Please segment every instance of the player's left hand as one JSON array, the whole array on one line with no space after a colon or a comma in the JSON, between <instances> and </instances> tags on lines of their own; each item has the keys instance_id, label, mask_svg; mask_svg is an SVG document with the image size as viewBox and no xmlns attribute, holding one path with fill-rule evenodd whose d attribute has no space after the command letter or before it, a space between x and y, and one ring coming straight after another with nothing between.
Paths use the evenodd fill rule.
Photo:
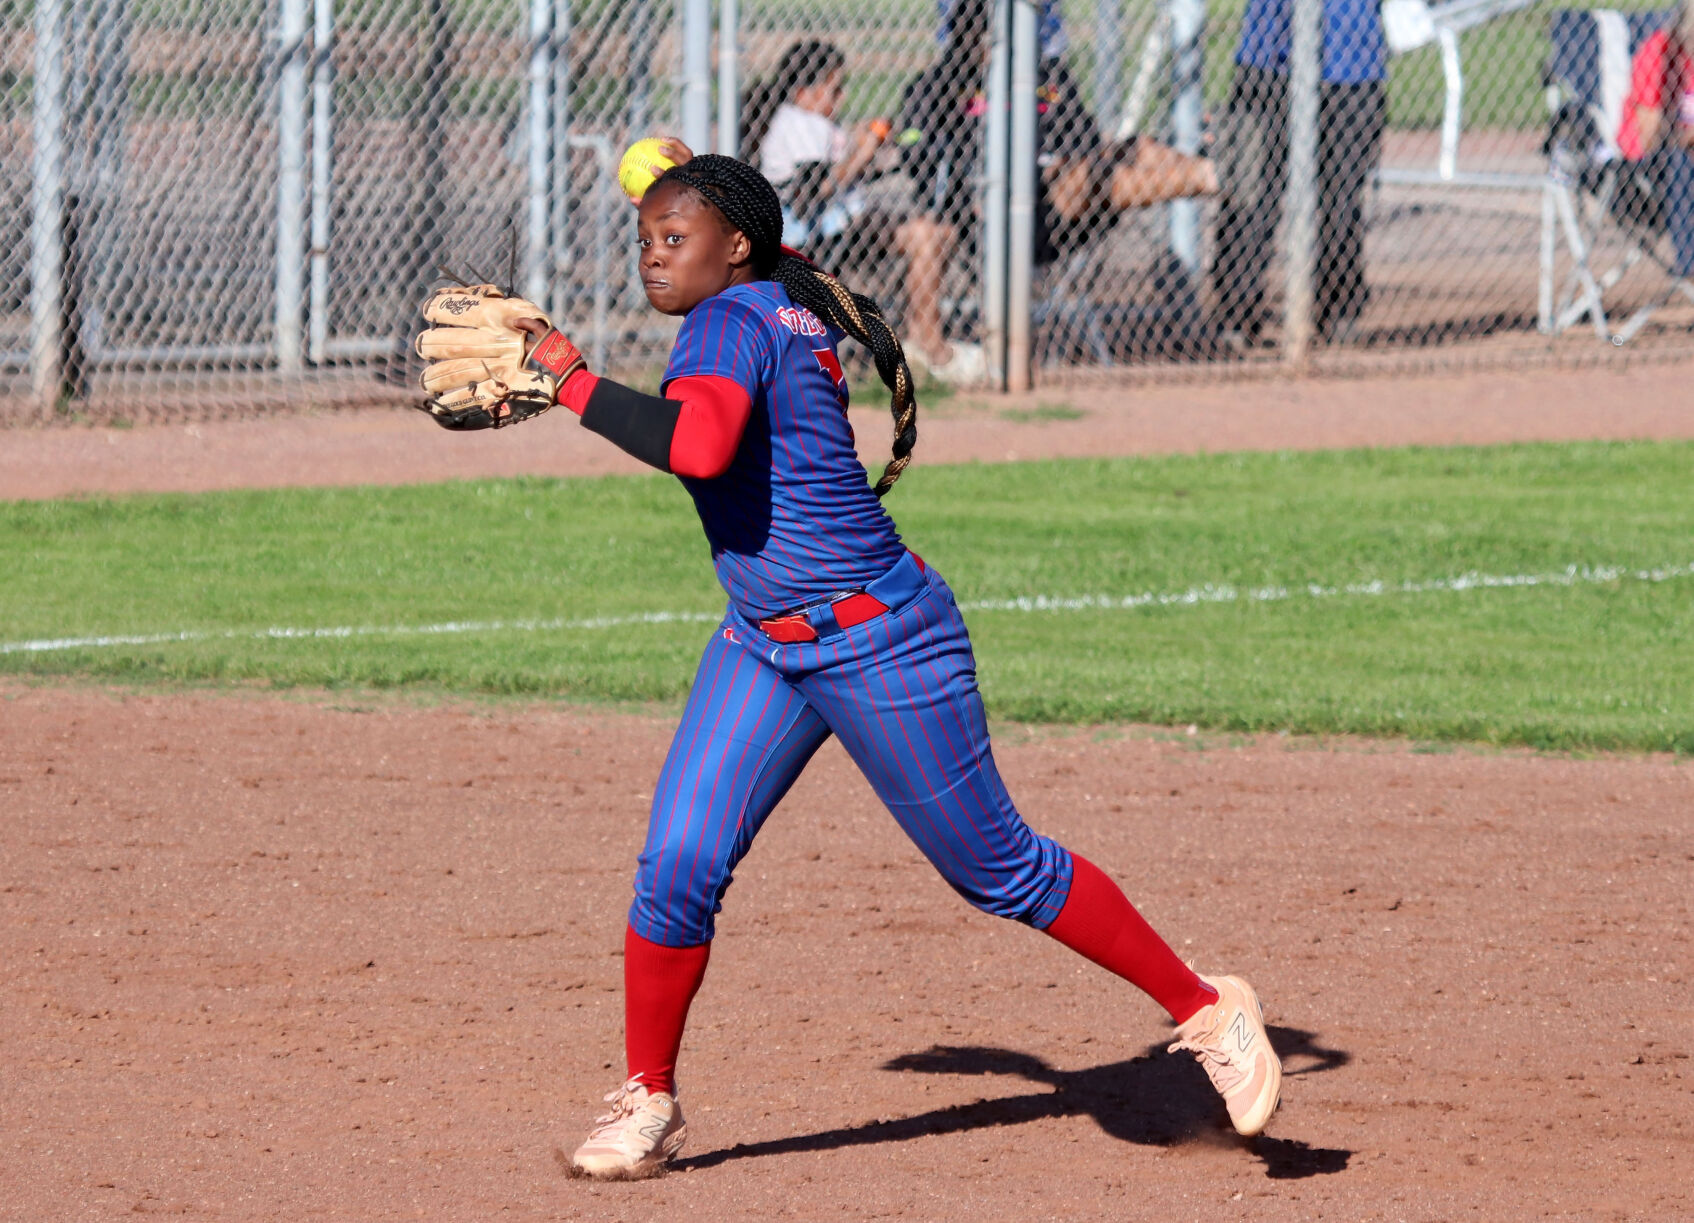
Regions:
<instances>
[{"instance_id":1,"label":"player's left hand","mask_svg":"<svg viewBox=\"0 0 1694 1223\"><path fill-rule=\"evenodd\" d=\"M423 315L430 326L416 337L415 351L428 362L420 381L429 398L417 407L430 413L442 427L454 430L501 428L543 414L553 406L564 381L587 365L578 349L533 302L505 295L495 286L487 284L436 290L424 304Z\"/></svg>"}]
</instances>

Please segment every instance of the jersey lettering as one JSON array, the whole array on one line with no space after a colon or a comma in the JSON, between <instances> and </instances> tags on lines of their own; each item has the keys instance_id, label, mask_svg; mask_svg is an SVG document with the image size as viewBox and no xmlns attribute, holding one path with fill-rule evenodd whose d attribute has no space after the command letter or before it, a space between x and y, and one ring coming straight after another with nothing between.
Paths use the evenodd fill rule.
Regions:
<instances>
[{"instance_id":1,"label":"jersey lettering","mask_svg":"<svg viewBox=\"0 0 1694 1223\"><path fill-rule=\"evenodd\" d=\"M794 334L808 336L820 336L826 334L826 326L810 311L802 307L789 306L780 308L776 311L777 320Z\"/></svg>"}]
</instances>

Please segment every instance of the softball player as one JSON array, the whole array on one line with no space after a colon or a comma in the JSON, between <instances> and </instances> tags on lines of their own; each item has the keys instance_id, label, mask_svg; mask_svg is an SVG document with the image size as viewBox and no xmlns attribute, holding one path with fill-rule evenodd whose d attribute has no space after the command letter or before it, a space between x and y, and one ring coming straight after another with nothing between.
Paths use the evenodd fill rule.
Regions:
<instances>
[{"instance_id":1,"label":"softball player","mask_svg":"<svg viewBox=\"0 0 1694 1223\"><path fill-rule=\"evenodd\" d=\"M908 463L916 434L910 377L899 345L871 300L849 292L783 246L779 198L755 168L726 157L704 154L666 171L639 206L639 275L653 307L684 319L656 398L580 370L574 345L556 396L592 429L653 466L677 474L695 500L729 604L705 651L655 791L625 936L626 1077L572 1162L575 1174L610 1179L654 1174L679 1152L686 1136L675 1070L688 1009L703 978L723 894L760 827L822 743L834 733L902 828L954 889L979 909L1031 925L1147 992L1178 1023L1174 1049L1196 1053L1242 1134L1260 1133L1278 1102L1281 1072L1253 989L1234 976L1200 977L1180 960L1100 869L1025 825L994 766L967 628L941 575L905 547L879 499ZM895 454L873 490L855 453L837 344L844 333L867 345L893 395ZM568 342L552 332L534 352Z\"/></svg>"}]
</instances>

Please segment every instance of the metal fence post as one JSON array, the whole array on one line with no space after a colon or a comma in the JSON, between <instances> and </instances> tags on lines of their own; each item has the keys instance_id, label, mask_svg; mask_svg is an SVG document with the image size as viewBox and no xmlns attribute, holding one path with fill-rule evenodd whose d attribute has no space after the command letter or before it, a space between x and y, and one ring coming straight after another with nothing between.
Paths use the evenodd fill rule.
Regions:
<instances>
[{"instance_id":1,"label":"metal fence post","mask_svg":"<svg viewBox=\"0 0 1694 1223\"><path fill-rule=\"evenodd\" d=\"M278 33L280 71L277 98L278 179L277 184L277 231L275 243L275 355L278 368L285 373L298 373L302 366L303 281L305 265L306 48L306 0L281 0Z\"/></svg>"},{"instance_id":2,"label":"metal fence post","mask_svg":"<svg viewBox=\"0 0 1694 1223\"><path fill-rule=\"evenodd\" d=\"M105 0L95 7L92 103L87 124L89 147L82 172L80 194L90 211L81 227L96 266L109 263L118 245L126 191L126 125L132 112L130 92L131 50L134 42L131 0ZM115 314L122 313L122 307L110 299L112 278L101 279L91 268L79 311L89 345L96 350L103 345ZM92 351L85 354L91 364L98 354Z\"/></svg>"},{"instance_id":3,"label":"metal fence post","mask_svg":"<svg viewBox=\"0 0 1694 1223\"><path fill-rule=\"evenodd\" d=\"M570 311L564 278L574 263L571 217L572 192L571 117L571 40L572 16L570 0L562 0L553 8L551 100L551 148L549 296L546 302L557 317L563 318ZM595 357L596 369L604 369L603 354ZM596 327L602 326L597 316Z\"/></svg>"},{"instance_id":4,"label":"metal fence post","mask_svg":"<svg viewBox=\"0 0 1694 1223\"><path fill-rule=\"evenodd\" d=\"M658 26L654 0L630 0L628 23L628 53L624 65L624 78L627 84L626 121L629 133L636 137L646 136L653 122L652 107L652 59L651 48L663 32Z\"/></svg>"},{"instance_id":5,"label":"metal fence post","mask_svg":"<svg viewBox=\"0 0 1694 1223\"><path fill-rule=\"evenodd\" d=\"M720 0L719 11L718 68L718 127L717 152L732 157L738 156L740 139L740 105L738 33L739 18L738 0Z\"/></svg>"},{"instance_id":6,"label":"metal fence post","mask_svg":"<svg viewBox=\"0 0 1694 1223\"><path fill-rule=\"evenodd\" d=\"M443 204L445 195L446 163L443 153L450 114L450 84L454 26L447 0L416 0L412 16L416 48L416 71L420 96L415 104L408 106L409 146L418 168L407 205L408 248L399 279L398 316L393 325L391 351L387 376L408 385L413 382L414 356L409 337L415 329L417 304L447 246Z\"/></svg>"},{"instance_id":7,"label":"metal fence post","mask_svg":"<svg viewBox=\"0 0 1694 1223\"><path fill-rule=\"evenodd\" d=\"M1122 79L1123 59L1124 17L1121 0L1096 0L1094 38L1096 111L1101 129L1106 132L1115 129L1121 118L1120 109L1124 101Z\"/></svg>"},{"instance_id":8,"label":"metal fence post","mask_svg":"<svg viewBox=\"0 0 1694 1223\"><path fill-rule=\"evenodd\" d=\"M1295 370L1305 367L1313 336L1314 276L1317 239L1317 151L1323 32L1323 0L1294 0L1290 50L1288 175L1285 208L1287 227L1287 281L1285 295L1284 345L1286 362Z\"/></svg>"},{"instance_id":9,"label":"metal fence post","mask_svg":"<svg viewBox=\"0 0 1694 1223\"><path fill-rule=\"evenodd\" d=\"M62 0L37 0L35 18L34 95L32 101L33 163L30 275L31 289L30 362L32 393L43 411L52 413L59 397L63 374L61 354L61 314L64 302L63 284L65 129L65 13Z\"/></svg>"},{"instance_id":10,"label":"metal fence post","mask_svg":"<svg viewBox=\"0 0 1694 1223\"><path fill-rule=\"evenodd\" d=\"M551 184L549 160L552 149L549 135L551 112L553 0L532 0L530 11L526 117L526 225L523 270L523 295L533 302L545 302L548 288L548 256L550 221L549 191Z\"/></svg>"},{"instance_id":11,"label":"metal fence post","mask_svg":"<svg viewBox=\"0 0 1694 1223\"><path fill-rule=\"evenodd\" d=\"M1170 28L1173 147L1184 154L1199 154L1202 146L1202 136L1205 0L1169 0ZM1170 244L1173 255L1190 275L1199 271L1200 211L1198 201L1180 198L1169 205Z\"/></svg>"},{"instance_id":12,"label":"metal fence post","mask_svg":"<svg viewBox=\"0 0 1694 1223\"><path fill-rule=\"evenodd\" d=\"M990 56L986 88L987 114L985 144L982 291L983 345L991 387L996 390L1006 389L1006 350L1008 187L1007 161L1010 145L1010 11L1012 0L1002 0L994 6Z\"/></svg>"},{"instance_id":13,"label":"metal fence post","mask_svg":"<svg viewBox=\"0 0 1694 1223\"><path fill-rule=\"evenodd\" d=\"M710 146L711 109L711 82L710 63L712 36L711 0L684 0L682 32L683 52L682 112L681 123L684 143L697 152Z\"/></svg>"},{"instance_id":14,"label":"metal fence post","mask_svg":"<svg viewBox=\"0 0 1694 1223\"><path fill-rule=\"evenodd\" d=\"M1011 34L1009 187L1008 230L1009 248L1007 301L1007 392L1027 391L1032 385L1033 282L1037 161L1036 89L1039 67L1038 12L1031 0L1013 0Z\"/></svg>"},{"instance_id":15,"label":"metal fence post","mask_svg":"<svg viewBox=\"0 0 1694 1223\"><path fill-rule=\"evenodd\" d=\"M334 0L314 0L314 27L311 155L310 268L310 300L308 312L308 359L314 363L325 361L329 322L329 256L333 178Z\"/></svg>"}]
</instances>

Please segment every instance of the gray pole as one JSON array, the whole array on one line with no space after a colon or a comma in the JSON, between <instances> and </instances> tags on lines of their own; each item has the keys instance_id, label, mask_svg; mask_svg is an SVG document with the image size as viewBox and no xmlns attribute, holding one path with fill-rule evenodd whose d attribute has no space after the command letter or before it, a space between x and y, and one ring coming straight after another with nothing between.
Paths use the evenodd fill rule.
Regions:
<instances>
[{"instance_id":1,"label":"gray pole","mask_svg":"<svg viewBox=\"0 0 1694 1223\"><path fill-rule=\"evenodd\" d=\"M527 218L522 275L523 295L534 303L545 302L548 288L547 262L550 216L548 193L550 185L549 158L550 153L552 0L532 0L530 11L530 52L527 78L526 177Z\"/></svg>"},{"instance_id":2,"label":"gray pole","mask_svg":"<svg viewBox=\"0 0 1694 1223\"><path fill-rule=\"evenodd\" d=\"M738 0L720 0L718 40L718 127L717 152L729 156L738 156L740 139L740 109L738 67Z\"/></svg>"},{"instance_id":3,"label":"gray pole","mask_svg":"<svg viewBox=\"0 0 1694 1223\"><path fill-rule=\"evenodd\" d=\"M627 122L630 135L635 138L646 136L653 121L652 112L651 49L656 41L656 23L653 0L632 0L629 10L628 52L623 75L627 85Z\"/></svg>"},{"instance_id":4,"label":"gray pole","mask_svg":"<svg viewBox=\"0 0 1694 1223\"><path fill-rule=\"evenodd\" d=\"M1010 145L1010 50L1009 41L1011 0L1001 0L995 5L991 37L991 49L986 88L987 116L985 137L984 208L982 287L983 344L992 389L1004 390L1006 381L1006 319L1008 199L1008 156Z\"/></svg>"},{"instance_id":5,"label":"gray pole","mask_svg":"<svg viewBox=\"0 0 1694 1223\"><path fill-rule=\"evenodd\" d=\"M126 146L126 122L132 112L129 102L131 48L134 40L130 0L104 0L96 7L92 109L86 129L92 152L81 189L84 205L90 210L81 231L86 235L85 252L103 252L103 261L111 261L120 241L121 203L125 198ZM84 326L110 341L113 337L108 303L97 300L92 269L84 268L83 298L78 312ZM90 364L93 354L84 352L85 361Z\"/></svg>"},{"instance_id":6,"label":"gray pole","mask_svg":"<svg viewBox=\"0 0 1694 1223\"><path fill-rule=\"evenodd\" d=\"M561 0L553 9L553 28L550 220L550 300L543 302L560 319L566 315L568 305L565 278L574 263L575 253L572 247L570 218L572 185L571 178L571 35L572 17L570 0ZM603 361L597 356L595 369L603 369Z\"/></svg>"},{"instance_id":7,"label":"gray pole","mask_svg":"<svg viewBox=\"0 0 1694 1223\"><path fill-rule=\"evenodd\" d=\"M1285 207L1287 222L1287 281L1285 301L1284 343L1287 363L1297 370L1306 364L1313 335L1314 275L1317 229L1317 196L1316 189L1319 94L1321 79L1323 0L1294 0L1292 18L1289 95L1290 112L1287 189Z\"/></svg>"},{"instance_id":8,"label":"gray pole","mask_svg":"<svg viewBox=\"0 0 1694 1223\"><path fill-rule=\"evenodd\" d=\"M55 408L62 380L60 327L63 302L63 207L65 152L65 14L62 0L37 0L35 15L35 46L32 132L34 145L32 175L30 367L33 394L44 412L51 413Z\"/></svg>"},{"instance_id":9,"label":"gray pole","mask_svg":"<svg viewBox=\"0 0 1694 1223\"><path fill-rule=\"evenodd\" d=\"M298 373L302 367L302 324L305 263L306 55L306 0L281 0L278 35L280 70L277 100L278 176L277 187L277 228L275 252L275 350L278 369L285 373Z\"/></svg>"},{"instance_id":10,"label":"gray pole","mask_svg":"<svg viewBox=\"0 0 1694 1223\"><path fill-rule=\"evenodd\" d=\"M1197 154L1202 150L1202 135L1205 0L1169 0L1170 19L1173 147L1184 153ZM1169 211L1171 253L1191 275L1199 271L1199 248L1200 216L1198 202L1190 199L1172 201Z\"/></svg>"},{"instance_id":11,"label":"gray pole","mask_svg":"<svg viewBox=\"0 0 1694 1223\"><path fill-rule=\"evenodd\" d=\"M683 140L692 150L706 150L710 145L711 107L711 83L710 60L712 37L711 0L683 0L683 78L681 94Z\"/></svg>"},{"instance_id":12,"label":"gray pole","mask_svg":"<svg viewBox=\"0 0 1694 1223\"><path fill-rule=\"evenodd\" d=\"M1123 86L1122 82L1124 19L1121 0L1096 0L1094 44L1096 109L1102 131L1112 131L1120 120L1119 108L1123 105Z\"/></svg>"},{"instance_id":13,"label":"gray pole","mask_svg":"<svg viewBox=\"0 0 1694 1223\"><path fill-rule=\"evenodd\" d=\"M308 357L314 364L325 360L329 321L329 256L333 170L334 0L314 0L314 24L311 163L310 305L308 315Z\"/></svg>"},{"instance_id":14,"label":"gray pole","mask_svg":"<svg viewBox=\"0 0 1694 1223\"><path fill-rule=\"evenodd\" d=\"M1037 160L1036 91L1039 63L1037 8L1028 0L1015 0L1012 4L1009 173L1010 199L1008 214L1007 392L1025 392L1032 386L1032 312Z\"/></svg>"}]
</instances>

